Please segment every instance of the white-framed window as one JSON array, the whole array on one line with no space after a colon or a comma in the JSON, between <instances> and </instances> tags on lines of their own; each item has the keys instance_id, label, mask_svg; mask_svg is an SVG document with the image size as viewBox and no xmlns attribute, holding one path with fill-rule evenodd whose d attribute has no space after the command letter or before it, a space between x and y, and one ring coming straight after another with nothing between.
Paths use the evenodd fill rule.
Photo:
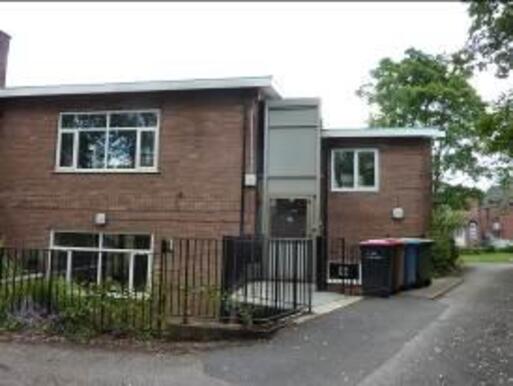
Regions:
<instances>
[{"instance_id":1,"label":"white-framed window","mask_svg":"<svg viewBox=\"0 0 513 386\"><path fill-rule=\"evenodd\" d=\"M59 118L56 163L56 172L156 172L157 168L160 115L158 110L129 110L125 111L77 112L61 112Z\"/></svg>"},{"instance_id":2,"label":"white-framed window","mask_svg":"<svg viewBox=\"0 0 513 386\"><path fill-rule=\"evenodd\" d=\"M354 149L338 148L331 151L331 191L338 191L377 191L379 188L379 154L377 149L368 148Z\"/></svg>"},{"instance_id":3,"label":"white-framed window","mask_svg":"<svg viewBox=\"0 0 513 386\"><path fill-rule=\"evenodd\" d=\"M50 248L51 249L49 266L53 274L62 275L69 282L73 281L82 284L105 284L114 291L146 292L150 290L151 282L153 255L153 235L140 233L134 234L108 233L97 232L51 231Z\"/></svg>"}]
</instances>

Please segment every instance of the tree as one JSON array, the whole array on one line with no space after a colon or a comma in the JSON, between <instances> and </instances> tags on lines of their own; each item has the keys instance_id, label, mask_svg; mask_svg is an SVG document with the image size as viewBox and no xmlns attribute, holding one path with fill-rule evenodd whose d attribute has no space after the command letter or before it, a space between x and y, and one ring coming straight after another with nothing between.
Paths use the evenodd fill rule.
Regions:
<instances>
[{"instance_id":1,"label":"tree","mask_svg":"<svg viewBox=\"0 0 513 386\"><path fill-rule=\"evenodd\" d=\"M472 20L466 50L466 58L478 66L482 71L489 63L496 66L496 77L503 78L508 76L513 68L513 3L506 1L480 1L470 3L468 11ZM493 154L496 159L494 167L501 183L505 185L509 184L513 176L513 149L511 145L513 140L513 90L510 90L493 103L487 114L483 116L479 126L479 133L481 137L481 141L487 154Z\"/></svg>"},{"instance_id":2,"label":"tree","mask_svg":"<svg viewBox=\"0 0 513 386\"><path fill-rule=\"evenodd\" d=\"M442 183L439 189L438 199L438 203L443 203L452 209L457 211L459 210L466 211L471 208L472 201L479 203L481 203L484 198L485 193L477 187L469 187L461 185L462 184L453 185L446 183Z\"/></svg>"},{"instance_id":3,"label":"tree","mask_svg":"<svg viewBox=\"0 0 513 386\"><path fill-rule=\"evenodd\" d=\"M467 51L471 54L471 58L478 64L480 68L485 68L487 64L494 64L497 69L496 75L499 77L507 77L513 66L513 2L505 0L499 1L475 1L470 3L468 10L469 15L472 21L469 33L469 39L467 43Z\"/></svg>"},{"instance_id":4,"label":"tree","mask_svg":"<svg viewBox=\"0 0 513 386\"><path fill-rule=\"evenodd\" d=\"M373 110L370 119L370 126L435 127L445 131L445 138L438 141L434 146L433 169L433 180L434 194L438 193L443 178L454 172L462 172L475 178L484 172L484 168L480 166L479 153L479 143L475 126L484 111L484 105L476 91L469 83L471 73L462 66L454 65L449 57L438 55L434 56L413 48L406 50L404 59L397 61L388 58L383 58L375 69L371 71L371 82L362 86L356 93L367 101Z\"/></svg>"}]
</instances>

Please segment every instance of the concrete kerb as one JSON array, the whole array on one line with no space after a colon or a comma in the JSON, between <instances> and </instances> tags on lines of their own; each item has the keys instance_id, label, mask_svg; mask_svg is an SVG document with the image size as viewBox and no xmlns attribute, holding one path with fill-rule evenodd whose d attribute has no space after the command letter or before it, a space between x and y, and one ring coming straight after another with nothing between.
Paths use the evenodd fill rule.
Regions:
<instances>
[{"instance_id":1,"label":"concrete kerb","mask_svg":"<svg viewBox=\"0 0 513 386\"><path fill-rule=\"evenodd\" d=\"M349 296L328 303L317 306L312 308L312 312L308 314L303 315L293 320L292 324L298 325L321 316L342 308L347 307L363 299L363 297L359 296Z\"/></svg>"},{"instance_id":2,"label":"concrete kerb","mask_svg":"<svg viewBox=\"0 0 513 386\"><path fill-rule=\"evenodd\" d=\"M437 279L433 279L432 283L429 287L425 287L417 289L406 291L401 293L401 295L406 296L418 297L427 299L431 300L435 300L445 295L460 285L464 282L464 278L461 275L456 277L448 277Z\"/></svg>"}]
</instances>

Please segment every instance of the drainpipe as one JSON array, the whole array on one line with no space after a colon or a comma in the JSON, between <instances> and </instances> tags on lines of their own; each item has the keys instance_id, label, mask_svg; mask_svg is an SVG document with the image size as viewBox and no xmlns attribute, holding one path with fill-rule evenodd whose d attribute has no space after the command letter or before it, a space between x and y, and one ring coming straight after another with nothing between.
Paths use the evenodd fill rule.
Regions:
<instances>
[{"instance_id":1,"label":"drainpipe","mask_svg":"<svg viewBox=\"0 0 513 386\"><path fill-rule=\"evenodd\" d=\"M246 101L243 104L243 116L242 139L242 148L241 171L241 196L240 215L239 222L240 220L239 229L239 234L241 237L244 233L245 207L245 185L246 163L246 137L248 129L248 105Z\"/></svg>"},{"instance_id":2,"label":"drainpipe","mask_svg":"<svg viewBox=\"0 0 513 386\"><path fill-rule=\"evenodd\" d=\"M9 50L10 36L4 32L0 30L0 88L4 88L6 83L7 68L8 54Z\"/></svg>"}]
</instances>

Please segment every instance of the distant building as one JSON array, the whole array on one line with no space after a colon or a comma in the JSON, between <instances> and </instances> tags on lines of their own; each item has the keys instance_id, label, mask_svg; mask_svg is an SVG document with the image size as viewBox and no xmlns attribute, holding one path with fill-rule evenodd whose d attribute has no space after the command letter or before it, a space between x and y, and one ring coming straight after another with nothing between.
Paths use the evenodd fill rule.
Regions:
<instances>
[{"instance_id":1,"label":"distant building","mask_svg":"<svg viewBox=\"0 0 513 386\"><path fill-rule=\"evenodd\" d=\"M472 201L467 216L467 224L455 234L455 241L457 246L462 247L469 247L485 245L505 246L513 242L513 186L504 187L498 186L492 186L486 193L481 203L476 200Z\"/></svg>"}]
</instances>

